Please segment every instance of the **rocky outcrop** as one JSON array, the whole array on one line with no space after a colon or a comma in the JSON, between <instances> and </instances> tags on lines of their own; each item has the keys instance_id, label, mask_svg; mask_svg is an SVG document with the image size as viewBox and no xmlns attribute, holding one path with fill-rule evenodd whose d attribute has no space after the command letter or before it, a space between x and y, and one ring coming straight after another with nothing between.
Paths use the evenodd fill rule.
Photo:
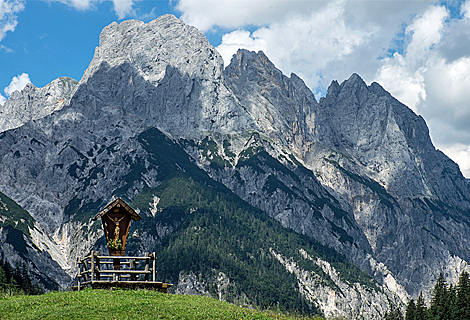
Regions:
<instances>
[{"instance_id":1,"label":"rocky outcrop","mask_svg":"<svg viewBox=\"0 0 470 320\"><path fill-rule=\"evenodd\" d=\"M13 92L11 96L3 106L0 106L0 132L19 127L27 122L39 119L61 109L64 105L68 103L78 82L68 77L61 77L42 88L37 88L31 83L27 84L23 90Z\"/></svg>"}]
</instances>

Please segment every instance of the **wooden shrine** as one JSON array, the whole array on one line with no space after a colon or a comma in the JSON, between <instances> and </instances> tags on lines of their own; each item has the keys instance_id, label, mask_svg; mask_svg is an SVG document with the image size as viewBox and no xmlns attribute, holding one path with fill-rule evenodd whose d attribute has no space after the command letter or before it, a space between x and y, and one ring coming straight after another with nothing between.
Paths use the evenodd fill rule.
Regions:
<instances>
[{"instance_id":1,"label":"wooden shrine","mask_svg":"<svg viewBox=\"0 0 470 320\"><path fill-rule=\"evenodd\" d=\"M137 213L125 202L120 198L118 198L111 202L92 219L95 221L101 217L109 254L112 256L124 256L131 221L138 221L143 218ZM115 270L119 270L119 266L118 259L115 259L116 264L114 266Z\"/></svg>"},{"instance_id":2,"label":"wooden shrine","mask_svg":"<svg viewBox=\"0 0 470 320\"><path fill-rule=\"evenodd\" d=\"M109 256L101 255L97 252L91 251L90 255L77 259L79 272L78 275L78 285L72 288L79 291L82 287L90 286L94 288L124 287L129 288L152 288L164 292L173 285L156 281L156 257L155 253L147 254L143 257L125 256L125 250L131 221L138 221L143 218L136 212L125 202L121 199L117 198L102 209L93 219L94 220L101 218L109 254Z\"/></svg>"}]
</instances>

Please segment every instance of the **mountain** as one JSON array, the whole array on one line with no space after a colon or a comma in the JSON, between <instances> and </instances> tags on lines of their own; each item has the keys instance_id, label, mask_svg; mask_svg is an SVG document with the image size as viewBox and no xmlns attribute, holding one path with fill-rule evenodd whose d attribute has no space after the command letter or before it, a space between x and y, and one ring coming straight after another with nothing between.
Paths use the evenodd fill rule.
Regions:
<instances>
[{"instance_id":1,"label":"mountain","mask_svg":"<svg viewBox=\"0 0 470 320\"><path fill-rule=\"evenodd\" d=\"M29 83L21 92L17 91L13 92L10 98L0 110L0 132L19 127L25 123L30 121L39 119L53 112L62 108L62 106L68 102L77 83L77 81L67 77L62 77L55 80L43 88L36 88L33 84Z\"/></svg>"},{"instance_id":2,"label":"mountain","mask_svg":"<svg viewBox=\"0 0 470 320\"><path fill-rule=\"evenodd\" d=\"M65 287L76 274L76 258L94 250L106 250L100 224L90 219L115 196L125 198L145 219L132 225L128 246L129 253L158 252L160 277L175 284L175 292L205 294L246 305L273 306L278 302L282 308L331 316L379 318L391 303L405 302L432 287L440 271L455 281L462 270L469 270L470 189L458 166L432 145L424 119L396 100L377 83L367 85L356 73L342 83L332 82L325 97L319 100L296 74L285 76L262 52L238 51L224 69L223 60L201 32L168 14L148 23L133 20L110 24L103 30L92 61L79 82L62 78L39 90L31 85L11 96L0 113L15 115L14 126L0 116L0 190L22 214L1 211L0 255L14 264L23 261L35 266L36 278L44 283L50 277L55 285ZM25 243L15 247L12 232Z\"/></svg>"}]
</instances>

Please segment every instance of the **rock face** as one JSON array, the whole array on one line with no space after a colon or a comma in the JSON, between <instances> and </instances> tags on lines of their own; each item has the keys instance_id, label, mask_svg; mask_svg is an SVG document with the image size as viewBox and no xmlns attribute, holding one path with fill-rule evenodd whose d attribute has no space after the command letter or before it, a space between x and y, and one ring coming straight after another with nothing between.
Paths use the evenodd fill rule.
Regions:
<instances>
[{"instance_id":1,"label":"rock face","mask_svg":"<svg viewBox=\"0 0 470 320\"><path fill-rule=\"evenodd\" d=\"M89 219L115 195L131 200L162 185L162 172L170 165L184 172L177 160L157 165L149 149L150 140L141 137L150 128L156 128L179 146L179 151L161 150L159 157L169 159L179 152L187 156L210 176L251 205L290 228L338 251L375 278L386 294L372 293L336 278L336 273L326 261L311 258L340 290L322 286L294 261L274 251L269 253L296 277L303 296L329 315L355 317L362 313L373 319L387 308L389 299L398 296L404 301L431 286L440 271L453 280L464 269L468 270L470 229L470 187L455 164L432 145L425 121L395 99L375 82L368 86L356 73L340 84L333 80L325 97L318 102L299 76L284 76L262 52L239 51L225 69L220 55L200 31L167 14L147 24L137 21L115 22L103 30L94 57L79 84L62 77L41 90L29 85L21 92L14 93L1 110L0 121L0 190L26 209L33 219L25 236L38 253L45 252L71 276L75 275L74 259L101 245L102 232ZM209 292L203 283L222 286L233 282L215 270L209 278L190 270L181 270L179 291ZM142 240L142 249L153 251L160 239L176 233L178 226L156 223L156 237ZM156 219L162 205L154 194L152 200L138 208ZM369 299L378 299L380 307L364 304ZM364 305L350 305L354 299L360 299ZM134 234L147 234L145 229Z\"/></svg>"},{"instance_id":2,"label":"rock face","mask_svg":"<svg viewBox=\"0 0 470 320\"><path fill-rule=\"evenodd\" d=\"M61 109L63 105L68 103L76 85L77 81L67 77L62 77L55 80L43 88L36 88L33 84L29 83L21 92L15 91L4 105L0 107L0 132L19 127L24 124L30 121L39 119Z\"/></svg>"}]
</instances>

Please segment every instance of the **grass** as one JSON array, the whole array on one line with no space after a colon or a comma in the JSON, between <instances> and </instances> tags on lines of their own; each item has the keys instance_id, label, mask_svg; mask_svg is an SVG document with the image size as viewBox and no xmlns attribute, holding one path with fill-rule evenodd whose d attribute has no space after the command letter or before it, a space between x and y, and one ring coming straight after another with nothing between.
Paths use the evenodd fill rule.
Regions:
<instances>
[{"instance_id":1,"label":"grass","mask_svg":"<svg viewBox=\"0 0 470 320\"><path fill-rule=\"evenodd\" d=\"M197 296L164 294L155 291L143 290L95 290L87 289L79 292L52 292L37 296L16 296L4 298L0 298L0 319L91 319L95 320L102 319L110 320L137 319L286 319L306 319L274 312L253 310L240 307L210 298ZM320 318L308 318L312 319L322 319Z\"/></svg>"}]
</instances>

